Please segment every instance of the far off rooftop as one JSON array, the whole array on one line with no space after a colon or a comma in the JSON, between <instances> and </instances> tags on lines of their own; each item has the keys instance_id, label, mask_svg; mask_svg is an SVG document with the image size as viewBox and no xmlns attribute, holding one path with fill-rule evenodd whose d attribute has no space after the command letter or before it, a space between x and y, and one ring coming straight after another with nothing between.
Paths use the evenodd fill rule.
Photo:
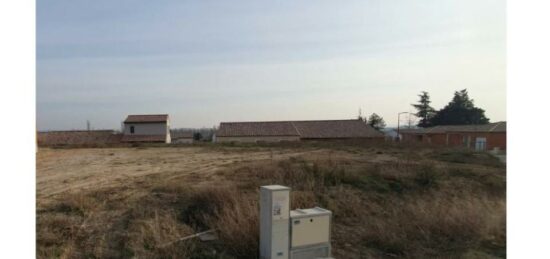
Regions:
<instances>
[{"instance_id":1,"label":"far off rooftop","mask_svg":"<svg viewBox=\"0 0 550 259\"><path fill-rule=\"evenodd\" d=\"M215 142L273 142L290 141L313 140L361 139L383 139L384 135L369 125L358 119L350 120L320 120L298 121L237 122L221 122L218 130L215 135Z\"/></svg>"}]
</instances>

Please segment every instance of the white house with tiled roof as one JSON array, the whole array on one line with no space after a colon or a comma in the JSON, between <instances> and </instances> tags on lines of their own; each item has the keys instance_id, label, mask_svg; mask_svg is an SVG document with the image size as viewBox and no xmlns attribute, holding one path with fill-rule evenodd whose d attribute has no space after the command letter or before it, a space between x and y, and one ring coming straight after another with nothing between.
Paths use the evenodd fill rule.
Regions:
<instances>
[{"instance_id":1,"label":"white house with tiled roof","mask_svg":"<svg viewBox=\"0 0 550 259\"><path fill-rule=\"evenodd\" d=\"M169 115L165 114L155 114L153 115L129 115L124 122L123 136L121 142L152 142L171 143Z\"/></svg>"}]
</instances>

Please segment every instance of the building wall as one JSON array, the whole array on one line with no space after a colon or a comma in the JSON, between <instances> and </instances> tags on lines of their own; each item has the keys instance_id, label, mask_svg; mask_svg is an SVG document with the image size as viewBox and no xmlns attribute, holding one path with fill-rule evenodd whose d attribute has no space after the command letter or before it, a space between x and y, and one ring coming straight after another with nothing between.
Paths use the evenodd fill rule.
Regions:
<instances>
[{"instance_id":1,"label":"building wall","mask_svg":"<svg viewBox=\"0 0 550 259\"><path fill-rule=\"evenodd\" d=\"M502 150L506 150L507 146L507 137L505 132L502 132L498 133L491 133L488 139L488 149L493 149L493 148L497 147Z\"/></svg>"},{"instance_id":2,"label":"building wall","mask_svg":"<svg viewBox=\"0 0 550 259\"><path fill-rule=\"evenodd\" d=\"M193 143L193 139L191 138L180 138L178 139L172 139L172 142L170 143L185 144L189 144Z\"/></svg>"},{"instance_id":3,"label":"building wall","mask_svg":"<svg viewBox=\"0 0 550 259\"><path fill-rule=\"evenodd\" d=\"M401 141L406 142L423 142L423 135L419 134L401 133Z\"/></svg>"},{"instance_id":4,"label":"building wall","mask_svg":"<svg viewBox=\"0 0 550 259\"><path fill-rule=\"evenodd\" d=\"M423 141L433 145L440 146L445 146L447 142L447 135L444 133L439 133L437 134L428 134L424 135L423 140Z\"/></svg>"},{"instance_id":5,"label":"building wall","mask_svg":"<svg viewBox=\"0 0 550 259\"><path fill-rule=\"evenodd\" d=\"M124 130L123 134L128 135L166 135L166 143L170 143L171 141L169 125L168 123L133 123L135 124L129 123L124 123ZM130 129L134 125L134 133L132 134Z\"/></svg>"},{"instance_id":6,"label":"building wall","mask_svg":"<svg viewBox=\"0 0 550 259\"><path fill-rule=\"evenodd\" d=\"M506 150L506 133L502 132L478 133L465 132L463 133L454 133L449 135L449 146L464 147L475 149L475 144L476 138L486 138L486 150L492 150L495 148L502 150Z\"/></svg>"},{"instance_id":7,"label":"building wall","mask_svg":"<svg viewBox=\"0 0 550 259\"><path fill-rule=\"evenodd\" d=\"M247 137L224 137L216 136L215 141L216 142L220 143L229 142L245 142L249 143L262 142L271 142L290 141L298 141L301 139L297 136L267 136L261 137L263 136Z\"/></svg>"},{"instance_id":8,"label":"building wall","mask_svg":"<svg viewBox=\"0 0 550 259\"><path fill-rule=\"evenodd\" d=\"M486 138L486 150L492 150L495 148L502 150L506 150L506 132L489 132L485 133L467 132L453 132L451 133L436 133L419 135L421 134L403 134L403 141L412 142L420 142L436 146L440 146L461 147L473 149L475 148L475 142L478 137Z\"/></svg>"}]
</instances>

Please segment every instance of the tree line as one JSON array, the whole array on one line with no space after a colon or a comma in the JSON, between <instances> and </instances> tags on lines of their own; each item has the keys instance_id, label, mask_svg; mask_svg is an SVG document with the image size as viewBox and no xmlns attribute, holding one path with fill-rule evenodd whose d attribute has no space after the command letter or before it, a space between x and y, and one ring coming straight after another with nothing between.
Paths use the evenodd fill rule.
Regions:
<instances>
[{"instance_id":1,"label":"tree line","mask_svg":"<svg viewBox=\"0 0 550 259\"><path fill-rule=\"evenodd\" d=\"M483 124L487 124L490 120L485 115L485 110L475 106L474 104L474 100L469 97L467 89L464 89L459 91L455 91L453 98L446 106L439 110L435 110L430 104L431 102L429 92L423 91L417 96L420 98L417 104L411 104L417 111L414 115L418 117L419 119L417 126L422 128L443 125L460 125ZM384 129L386 125L384 119L375 113L374 113L367 118L359 114L358 118L369 125L378 130Z\"/></svg>"},{"instance_id":2,"label":"tree line","mask_svg":"<svg viewBox=\"0 0 550 259\"><path fill-rule=\"evenodd\" d=\"M411 104L417 111L416 116L420 119L417 125L419 127L430 127L440 125L460 125L483 124L489 123L489 119L485 115L485 110L474 106L474 100L468 96L467 88L459 91L455 91L453 98L445 107L437 111L429 105L431 104L430 97L428 92L422 91L419 97L418 104Z\"/></svg>"}]
</instances>

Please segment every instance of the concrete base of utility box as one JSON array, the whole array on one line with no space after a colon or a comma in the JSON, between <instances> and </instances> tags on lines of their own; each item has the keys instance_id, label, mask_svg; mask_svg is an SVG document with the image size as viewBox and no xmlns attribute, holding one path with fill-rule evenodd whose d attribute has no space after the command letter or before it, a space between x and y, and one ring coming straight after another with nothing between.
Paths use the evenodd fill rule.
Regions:
<instances>
[{"instance_id":1,"label":"concrete base of utility box","mask_svg":"<svg viewBox=\"0 0 550 259\"><path fill-rule=\"evenodd\" d=\"M330 258L330 243L326 243L324 244L320 244L311 246L292 248L290 251L290 259L311 259L326 258Z\"/></svg>"}]
</instances>

